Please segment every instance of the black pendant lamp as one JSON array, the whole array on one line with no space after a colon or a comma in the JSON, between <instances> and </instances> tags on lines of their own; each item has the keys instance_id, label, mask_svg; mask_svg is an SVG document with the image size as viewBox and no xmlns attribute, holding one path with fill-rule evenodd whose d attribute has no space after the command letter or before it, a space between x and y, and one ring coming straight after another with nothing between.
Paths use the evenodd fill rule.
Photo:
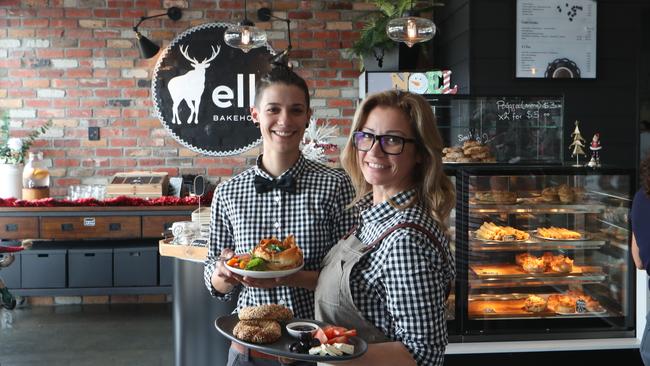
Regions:
<instances>
[{"instance_id":1,"label":"black pendant lamp","mask_svg":"<svg viewBox=\"0 0 650 366\"><path fill-rule=\"evenodd\" d=\"M180 8L176 7L170 7L166 13L150 16L142 16L137 24L133 28L138 40L138 47L142 58L151 58L155 56L160 50L160 46L159 46L141 34L138 30L138 26L145 20L149 19L163 16L167 15L171 20L175 21L179 20L182 16L182 12Z\"/></svg>"}]
</instances>

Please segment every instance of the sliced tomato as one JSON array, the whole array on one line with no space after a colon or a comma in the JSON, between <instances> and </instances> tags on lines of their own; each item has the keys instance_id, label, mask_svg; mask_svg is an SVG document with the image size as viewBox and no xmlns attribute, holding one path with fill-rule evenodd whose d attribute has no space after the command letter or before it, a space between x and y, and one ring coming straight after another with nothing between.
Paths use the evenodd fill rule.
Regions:
<instances>
[{"instance_id":1,"label":"sliced tomato","mask_svg":"<svg viewBox=\"0 0 650 366\"><path fill-rule=\"evenodd\" d=\"M327 338L329 339L333 338L337 336L334 332L334 326L327 326L323 328L322 329Z\"/></svg>"},{"instance_id":2,"label":"sliced tomato","mask_svg":"<svg viewBox=\"0 0 650 366\"><path fill-rule=\"evenodd\" d=\"M317 339L323 344L327 343L328 339L328 338L322 329L318 329L316 333L314 334L314 338Z\"/></svg>"},{"instance_id":3,"label":"sliced tomato","mask_svg":"<svg viewBox=\"0 0 650 366\"><path fill-rule=\"evenodd\" d=\"M349 337L357 336L357 332L356 329L350 329L343 333L344 336Z\"/></svg>"},{"instance_id":4,"label":"sliced tomato","mask_svg":"<svg viewBox=\"0 0 650 366\"><path fill-rule=\"evenodd\" d=\"M328 344L341 343L348 343L348 337L344 336L340 336L328 340L327 343Z\"/></svg>"}]
</instances>

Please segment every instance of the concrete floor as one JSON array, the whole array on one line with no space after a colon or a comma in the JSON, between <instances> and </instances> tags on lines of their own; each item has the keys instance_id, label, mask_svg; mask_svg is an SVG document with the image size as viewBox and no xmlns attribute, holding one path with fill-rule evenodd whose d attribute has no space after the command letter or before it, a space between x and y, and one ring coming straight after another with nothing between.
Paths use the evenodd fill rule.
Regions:
<instances>
[{"instance_id":1,"label":"concrete floor","mask_svg":"<svg viewBox=\"0 0 650 366\"><path fill-rule=\"evenodd\" d=\"M109 366L137 365L145 366L162 365L169 366L173 365L173 341L171 304L115 304L113 305L90 305L20 306L11 311L0 309L0 366L33 366L37 365L60 366Z\"/></svg>"}]
</instances>

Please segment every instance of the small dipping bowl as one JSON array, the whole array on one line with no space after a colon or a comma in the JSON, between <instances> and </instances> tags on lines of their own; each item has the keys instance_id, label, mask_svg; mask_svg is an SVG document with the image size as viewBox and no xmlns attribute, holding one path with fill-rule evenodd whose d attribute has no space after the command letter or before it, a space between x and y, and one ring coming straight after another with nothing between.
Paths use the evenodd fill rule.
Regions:
<instances>
[{"instance_id":1,"label":"small dipping bowl","mask_svg":"<svg viewBox=\"0 0 650 366\"><path fill-rule=\"evenodd\" d=\"M295 338L300 339L302 333L308 333L313 336L319 328L319 326L313 323L300 321L298 322L293 322L286 325L286 328L289 334Z\"/></svg>"}]
</instances>

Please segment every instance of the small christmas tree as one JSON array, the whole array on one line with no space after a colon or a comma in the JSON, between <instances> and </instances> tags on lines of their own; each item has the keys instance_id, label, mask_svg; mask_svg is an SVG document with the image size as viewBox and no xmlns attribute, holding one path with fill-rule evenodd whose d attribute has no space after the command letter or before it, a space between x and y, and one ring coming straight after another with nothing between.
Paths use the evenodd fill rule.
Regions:
<instances>
[{"instance_id":1,"label":"small christmas tree","mask_svg":"<svg viewBox=\"0 0 650 366\"><path fill-rule=\"evenodd\" d=\"M575 127L574 131L571 135L574 141L569 145L569 149L572 149L572 157L576 156L576 164L573 166L580 166L579 159L579 155L586 155L583 149L585 140L581 135L578 125L579 121L575 120Z\"/></svg>"}]
</instances>

